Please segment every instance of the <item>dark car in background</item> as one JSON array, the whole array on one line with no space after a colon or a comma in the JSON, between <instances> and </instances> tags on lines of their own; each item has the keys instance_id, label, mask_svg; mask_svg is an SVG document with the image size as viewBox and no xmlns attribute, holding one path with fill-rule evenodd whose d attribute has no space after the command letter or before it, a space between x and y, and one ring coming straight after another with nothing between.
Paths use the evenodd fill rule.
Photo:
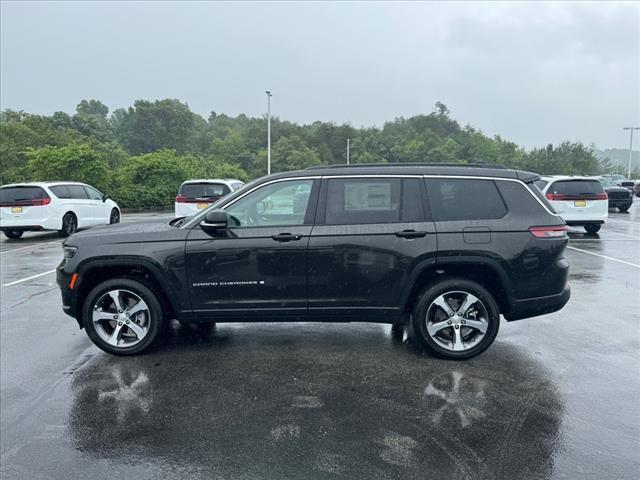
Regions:
<instances>
[{"instance_id":1,"label":"dark car in background","mask_svg":"<svg viewBox=\"0 0 640 480\"><path fill-rule=\"evenodd\" d=\"M633 192L626 187L616 184L612 178L605 176L599 178L608 197L608 204L609 208L616 208L622 212L626 212L631 206L633 202Z\"/></svg>"}]
</instances>

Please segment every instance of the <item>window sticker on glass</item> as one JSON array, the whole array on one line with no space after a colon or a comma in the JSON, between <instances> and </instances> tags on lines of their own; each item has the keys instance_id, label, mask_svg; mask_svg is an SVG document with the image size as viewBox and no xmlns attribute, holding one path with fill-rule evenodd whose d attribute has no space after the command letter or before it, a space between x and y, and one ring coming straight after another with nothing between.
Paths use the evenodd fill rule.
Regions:
<instances>
[{"instance_id":1,"label":"window sticker on glass","mask_svg":"<svg viewBox=\"0 0 640 480\"><path fill-rule=\"evenodd\" d=\"M375 183L369 183L345 183L344 207L345 211L372 210L391 210L391 186L389 182Z\"/></svg>"}]
</instances>

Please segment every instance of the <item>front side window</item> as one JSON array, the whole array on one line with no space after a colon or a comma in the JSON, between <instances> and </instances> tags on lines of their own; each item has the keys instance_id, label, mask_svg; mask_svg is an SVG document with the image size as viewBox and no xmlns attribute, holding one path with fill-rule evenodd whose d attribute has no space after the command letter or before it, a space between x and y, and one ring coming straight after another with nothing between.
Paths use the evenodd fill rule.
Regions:
<instances>
[{"instance_id":1,"label":"front side window","mask_svg":"<svg viewBox=\"0 0 640 480\"><path fill-rule=\"evenodd\" d=\"M507 209L494 181L481 179L453 179L440 178L426 180L429 201L434 221L451 221L497 219L504 217L507 213Z\"/></svg>"},{"instance_id":2,"label":"front side window","mask_svg":"<svg viewBox=\"0 0 640 480\"><path fill-rule=\"evenodd\" d=\"M103 195L93 187L85 186L85 189L89 198L93 200L101 200L103 199Z\"/></svg>"},{"instance_id":3,"label":"front side window","mask_svg":"<svg viewBox=\"0 0 640 480\"><path fill-rule=\"evenodd\" d=\"M313 180L293 180L274 183L261 187L245 196L225 209L237 227L278 226L294 226L303 224L308 206Z\"/></svg>"},{"instance_id":4,"label":"front side window","mask_svg":"<svg viewBox=\"0 0 640 480\"><path fill-rule=\"evenodd\" d=\"M418 179L384 178L355 178L343 179L337 178L327 180L327 195L325 223L329 225L360 224L366 224L419 221L423 219L422 197L420 193Z\"/></svg>"},{"instance_id":5,"label":"front side window","mask_svg":"<svg viewBox=\"0 0 640 480\"><path fill-rule=\"evenodd\" d=\"M87 199L88 197L86 192L82 185L67 185L67 188L70 196L67 198L78 199Z\"/></svg>"}]
</instances>

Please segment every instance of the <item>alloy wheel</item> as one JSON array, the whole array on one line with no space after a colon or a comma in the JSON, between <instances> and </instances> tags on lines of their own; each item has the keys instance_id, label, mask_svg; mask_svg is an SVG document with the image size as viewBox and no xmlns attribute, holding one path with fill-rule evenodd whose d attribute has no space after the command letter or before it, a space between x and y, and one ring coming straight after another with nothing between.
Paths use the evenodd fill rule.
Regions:
<instances>
[{"instance_id":1,"label":"alloy wheel","mask_svg":"<svg viewBox=\"0 0 640 480\"><path fill-rule=\"evenodd\" d=\"M479 344L489 328L489 313L483 302L473 294L463 291L450 291L440 295L433 300L427 309L425 321L426 331L430 338L441 347L449 351L459 352L468 350Z\"/></svg>"},{"instance_id":2,"label":"alloy wheel","mask_svg":"<svg viewBox=\"0 0 640 480\"><path fill-rule=\"evenodd\" d=\"M95 330L101 339L113 347L124 348L134 346L145 338L149 331L151 319L150 309L140 296L128 290L118 289L108 291L97 300L92 310L92 319Z\"/></svg>"}]
</instances>

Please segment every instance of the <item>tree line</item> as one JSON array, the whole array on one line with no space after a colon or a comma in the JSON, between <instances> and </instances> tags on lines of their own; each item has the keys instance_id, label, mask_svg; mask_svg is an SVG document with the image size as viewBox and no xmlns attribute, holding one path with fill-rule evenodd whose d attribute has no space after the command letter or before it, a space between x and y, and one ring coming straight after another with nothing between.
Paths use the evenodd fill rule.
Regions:
<instances>
[{"instance_id":1,"label":"tree line","mask_svg":"<svg viewBox=\"0 0 640 480\"><path fill-rule=\"evenodd\" d=\"M191 111L187 104L175 99L137 100L132 106L111 111L100 100L81 100L73 116L61 111L48 116L10 110L0 111L0 180L2 184L22 181L71 180L89 183L109 194L124 207L146 207L171 205L181 182L191 178L238 178L246 181L266 174L266 118L249 117L243 114L233 117L211 111L207 119ZM573 174L594 175L617 170L607 159L600 159L592 147L568 141L528 151L499 136L489 137L470 125L461 126L451 115L446 105L438 102L431 113L386 122L382 127L355 128L350 125L319 121L304 126L272 117L272 172L300 169L316 165L345 163L347 138L351 140L350 159L352 163L397 163L408 162L497 164L547 174Z\"/></svg>"}]
</instances>

